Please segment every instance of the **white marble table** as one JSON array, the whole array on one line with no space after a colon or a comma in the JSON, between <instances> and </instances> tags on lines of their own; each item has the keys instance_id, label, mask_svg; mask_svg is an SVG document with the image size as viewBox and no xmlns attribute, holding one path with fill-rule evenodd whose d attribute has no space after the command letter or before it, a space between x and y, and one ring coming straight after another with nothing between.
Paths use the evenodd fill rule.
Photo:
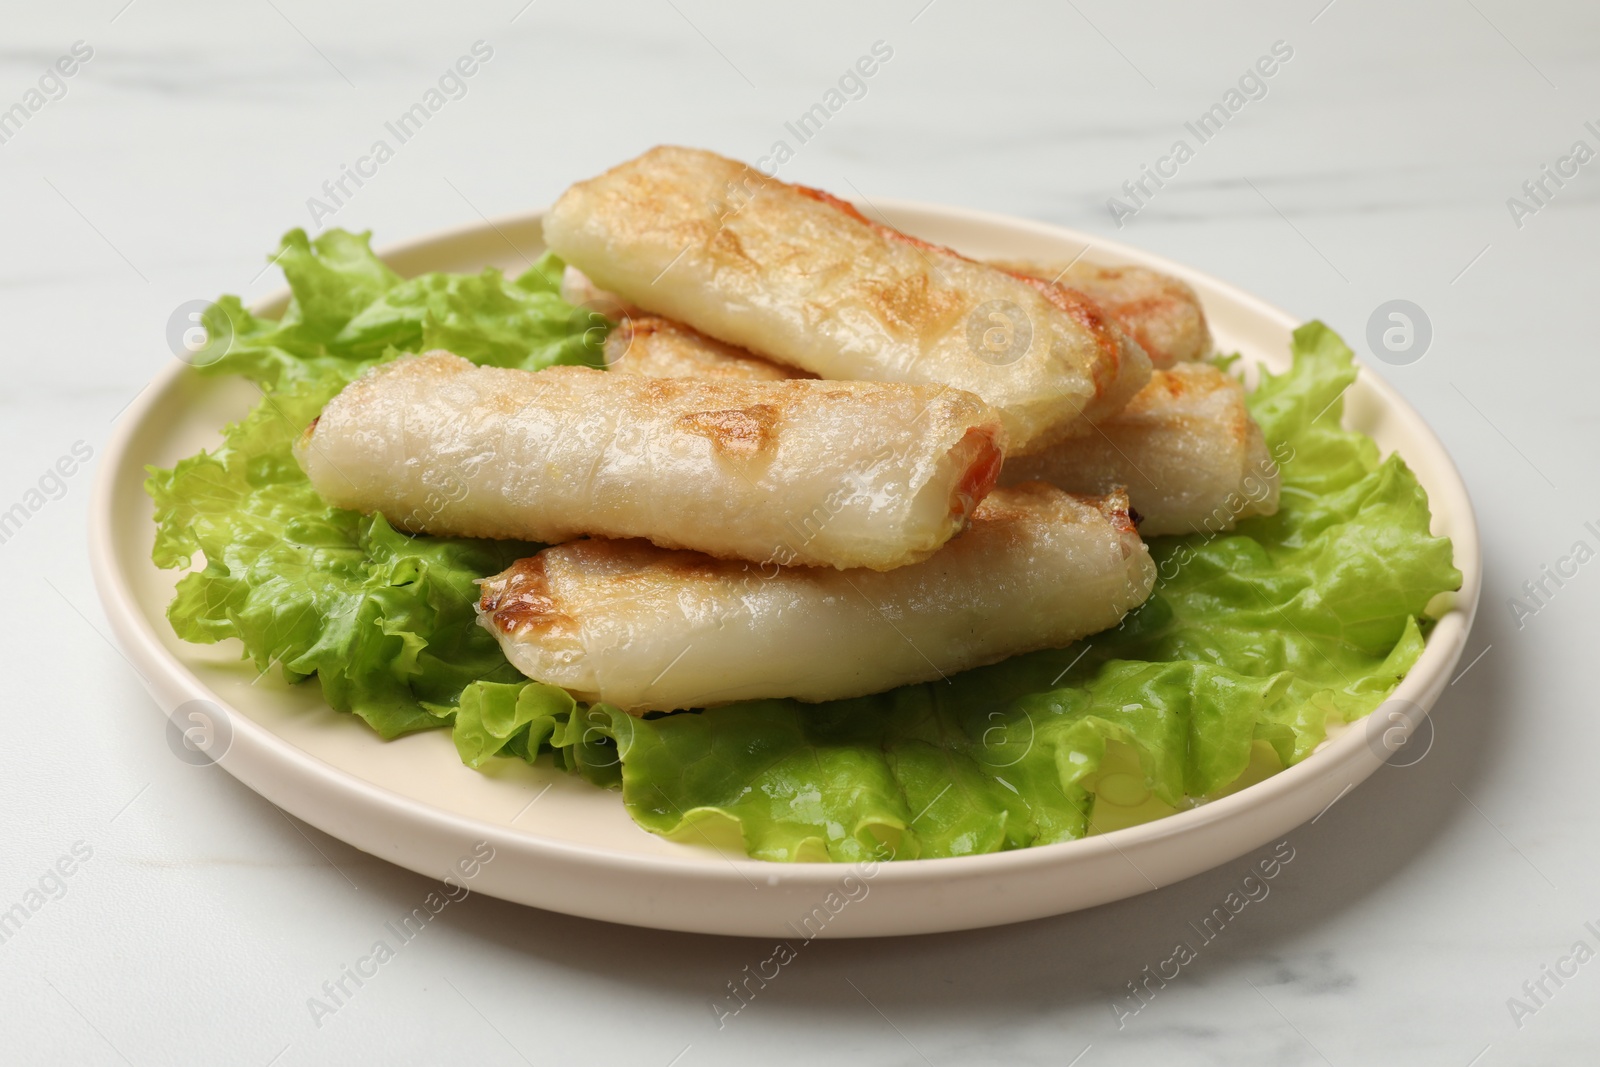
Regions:
<instances>
[{"instance_id":1,"label":"white marble table","mask_svg":"<svg viewBox=\"0 0 1600 1067\"><path fill-rule=\"evenodd\" d=\"M8 742L0 751L0 908L60 886L0 948L0 1061L22 1063L904 1063L1528 1064L1592 1062L1600 962L1556 983L1544 975L1581 940L1600 948L1595 630L1600 621L1600 563L1588 565L1521 619L1509 602L1600 522L1595 329L1600 162L1529 201L1521 189L1583 142L1600 150L1600 9L1573 2L1526 7L1499 0L1386 5L1363 0L1141 5L982 5L947 0L793 5L781 14L701 0L582 5L545 0L463 4L78 0L0 12L0 108L40 103L0 144L1 510L30 499L40 504L0 548ZM660 140L704 145L753 159L789 140L784 176L839 190L948 202L1047 219L1131 241L1207 270L1362 343L1371 312L1393 298L1416 302L1432 321L1432 345L1420 361L1373 364L1424 413L1456 455L1481 511L1488 579L1469 670L1438 705L1434 748L1414 767L1387 768L1290 840L1297 856L1271 890L1120 1030L1113 1003L1243 876L1248 860L1111 907L1000 930L882 942L820 944L720 1031L708 1004L769 945L605 926L474 897L449 910L334 1016L314 1021L306 1001L431 885L289 820L224 774L179 763L164 746L161 716L108 641L85 565L85 511L93 459L29 497L58 459L99 449L120 409L171 356L163 332L175 306L226 290L258 297L279 283L261 264L282 230L314 222L308 203L480 39L493 53L453 99L322 222L375 230L380 244L549 202L565 184ZM1278 42L1293 53L1181 167L1161 157ZM893 55L804 145L785 129L880 40ZM1147 165L1177 172L1120 221L1106 203Z\"/></svg>"}]
</instances>

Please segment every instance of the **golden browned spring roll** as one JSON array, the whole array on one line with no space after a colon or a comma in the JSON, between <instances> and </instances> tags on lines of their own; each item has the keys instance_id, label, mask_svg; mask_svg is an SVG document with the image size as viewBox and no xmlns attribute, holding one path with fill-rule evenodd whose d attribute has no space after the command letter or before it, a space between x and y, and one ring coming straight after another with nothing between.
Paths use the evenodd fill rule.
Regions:
<instances>
[{"instance_id":1,"label":"golden browned spring roll","mask_svg":"<svg viewBox=\"0 0 1600 1067\"><path fill-rule=\"evenodd\" d=\"M1098 423L1086 433L1058 443L1034 455L1006 459L1001 478L1004 484L1043 479L1072 492L1103 493L1125 486L1145 536L1231 529L1238 519L1277 511L1280 477L1261 432L1248 411L1242 386L1231 376L1207 363L1187 363L1154 372L1151 381L1122 411ZM608 357L614 342L619 355L613 372L672 377L769 377L784 370L666 319L635 320L631 335L615 331L608 341Z\"/></svg>"},{"instance_id":2,"label":"golden browned spring roll","mask_svg":"<svg viewBox=\"0 0 1600 1067\"><path fill-rule=\"evenodd\" d=\"M679 320L714 338L826 378L944 384L972 392L993 405L1005 428L1007 454L1035 449L1070 433L1081 419L1098 419L1121 408L1148 379L1150 367L1145 353L1087 298L1065 287L1002 271L870 222L851 206L830 196L766 177L753 169L706 151L662 146L568 190L545 217L543 233L550 247L604 289L643 309Z\"/></svg>"},{"instance_id":3,"label":"golden browned spring roll","mask_svg":"<svg viewBox=\"0 0 1600 1067\"><path fill-rule=\"evenodd\" d=\"M937 678L1032 650L1061 646L1111 626L1149 596L1155 567L1128 516L1126 496L1077 497L1040 483L997 490L978 506L969 529L926 561L887 572L758 567L654 547L642 541L583 540L550 548L483 582L479 621L496 636L510 662L530 678L566 688L582 700L609 702L632 712L682 709L751 698L791 697L812 701L858 696Z\"/></svg>"},{"instance_id":4,"label":"golden browned spring roll","mask_svg":"<svg viewBox=\"0 0 1600 1067\"><path fill-rule=\"evenodd\" d=\"M1123 330L1135 338L1157 369L1204 358L1212 352L1212 339L1198 296L1188 284L1177 278L1143 267L1101 265L1079 261L1068 265L996 260L995 267L1066 285L1084 294L1116 320Z\"/></svg>"},{"instance_id":5,"label":"golden browned spring roll","mask_svg":"<svg viewBox=\"0 0 1600 1067\"><path fill-rule=\"evenodd\" d=\"M571 264L564 266L559 292L562 298L575 307L585 308L612 319L623 320L641 315L641 311L616 294L600 289L594 282Z\"/></svg>"},{"instance_id":6,"label":"golden browned spring roll","mask_svg":"<svg viewBox=\"0 0 1600 1067\"><path fill-rule=\"evenodd\" d=\"M607 336L604 351L608 369L652 377L722 379L765 381L812 378L816 376L796 368L779 365L717 341L673 321L657 316L642 315L623 319Z\"/></svg>"},{"instance_id":7,"label":"golden browned spring roll","mask_svg":"<svg viewBox=\"0 0 1600 1067\"><path fill-rule=\"evenodd\" d=\"M1191 287L1178 278L1142 267L1097 265L1080 261L1064 267L1024 261L992 260L993 266L1046 281L1058 281L1082 293L1113 317L1125 333L1135 338L1157 369L1204 358L1213 351L1213 343L1200 301ZM561 288L562 294L573 305L588 307L627 325L627 319L650 317L615 294L602 290L577 268L566 265Z\"/></svg>"},{"instance_id":8,"label":"golden browned spring roll","mask_svg":"<svg viewBox=\"0 0 1600 1067\"><path fill-rule=\"evenodd\" d=\"M993 487L1000 463L997 422L988 407L968 393L939 387L808 380L761 382L646 378L577 367L553 367L536 373L475 365L450 353L436 352L379 366L338 393L298 442L296 455L320 495L332 505L381 514L412 532L558 542L584 534L646 538L661 546L694 549L720 557L838 567L892 568L926 558L963 527L974 505Z\"/></svg>"},{"instance_id":9,"label":"golden browned spring roll","mask_svg":"<svg viewBox=\"0 0 1600 1067\"><path fill-rule=\"evenodd\" d=\"M1001 476L1004 483L1045 480L1073 492L1104 492L1115 486L1125 486L1145 536L1230 530L1240 518L1277 512L1280 476L1259 427L1248 412L1242 385L1230 375L1208 363L1186 363L1156 372L1150 384L1118 415L1099 424L1092 432L1057 444L1038 454L1007 461Z\"/></svg>"}]
</instances>

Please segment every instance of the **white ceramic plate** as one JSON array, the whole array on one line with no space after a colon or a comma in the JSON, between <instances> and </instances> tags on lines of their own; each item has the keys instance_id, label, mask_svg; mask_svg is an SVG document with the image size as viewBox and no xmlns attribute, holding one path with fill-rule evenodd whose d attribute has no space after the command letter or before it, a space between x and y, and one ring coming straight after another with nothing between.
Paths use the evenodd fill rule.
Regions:
<instances>
[{"instance_id":1,"label":"white ceramic plate","mask_svg":"<svg viewBox=\"0 0 1600 1067\"><path fill-rule=\"evenodd\" d=\"M443 729L384 744L355 717L329 710L314 684L290 687L238 661L238 643L199 647L178 640L163 616L177 576L151 564L152 506L142 489L145 464L165 466L219 440L221 426L243 415L260 394L244 381L202 378L176 359L123 416L99 466L91 518L91 553L96 582L115 633L165 713L189 712L202 700L224 709L215 727L229 734L220 766L297 817L373 855L433 877L449 875L480 841L494 848L491 862L466 865L475 891L570 914L650 927L734 935L853 937L937 932L1021 921L1113 901L1181 880L1253 850L1305 821L1375 770L1387 752L1372 739L1395 728L1345 730L1300 764L1237 793L1158 821L1077 841L991 855L886 863L860 869L824 863L774 864L656 838L632 824L618 795L546 766L499 759L485 774L464 767ZM1088 260L1147 265L1185 278L1201 295L1220 349L1283 369L1295 323L1288 315L1217 280L1133 249L1053 226L950 208L882 201L871 206L905 231L975 256L1066 260L1089 247ZM1412 712L1397 728L1413 727L1442 691L1461 654L1478 600L1481 561L1469 496L1444 448L1416 413L1378 377L1365 370L1347 396L1346 422L1403 455L1429 493L1435 532L1451 536L1464 584L1394 697ZM384 258L400 273L477 270L491 263L517 272L542 250L539 214L429 237L390 251ZM286 300L282 295L256 310L276 316Z\"/></svg>"}]
</instances>

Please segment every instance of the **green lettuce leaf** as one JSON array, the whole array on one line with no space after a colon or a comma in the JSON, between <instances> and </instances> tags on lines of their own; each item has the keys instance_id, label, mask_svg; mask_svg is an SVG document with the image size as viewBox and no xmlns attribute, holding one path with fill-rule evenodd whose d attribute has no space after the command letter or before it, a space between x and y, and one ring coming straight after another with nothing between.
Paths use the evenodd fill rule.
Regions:
<instances>
[{"instance_id":1,"label":"green lettuce leaf","mask_svg":"<svg viewBox=\"0 0 1600 1067\"><path fill-rule=\"evenodd\" d=\"M189 568L168 613L176 632L192 642L237 638L256 668L319 681L330 706L358 714L385 738L429 727L450 727L461 760L476 768L495 758L547 759L597 785L621 788L621 801L641 827L678 840L737 845L761 859L863 861L890 847L898 858L966 855L1065 840L1167 814L1303 759L1337 726L1374 710L1421 654L1430 599L1459 585L1448 540L1431 535L1426 495L1399 456L1381 457L1370 438L1339 428L1343 393L1357 373L1348 347L1319 322L1295 332L1293 369L1264 377L1249 401L1282 473L1282 509L1228 531L1152 540L1159 576L1155 595L1118 627L1065 649L1027 655L938 682L826 705L776 699L641 719L520 677L474 620L475 581L538 549L534 544L404 536L382 520L324 506L293 460L290 445L324 403L357 374L399 353L443 346L479 363L535 369L558 363L599 365L605 322L559 299L560 262L548 256L512 282L496 271L399 278L372 255L366 236L331 231L313 240L294 230L277 253L294 297L281 321L258 318L227 296L207 313L203 373L245 374L263 388L263 400L211 450L149 474L158 527L153 556L160 566Z\"/></svg>"},{"instance_id":2,"label":"green lettuce leaf","mask_svg":"<svg viewBox=\"0 0 1600 1067\"><path fill-rule=\"evenodd\" d=\"M475 619L476 580L542 547L515 542L405 536L379 516L368 517L324 505L290 453L293 442L329 399L364 370L396 355L396 346L362 349L351 338L354 320L374 321L376 307L407 307L406 292L442 294L441 303L416 307L408 342L472 323L484 341L472 352L502 365L537 369L555 362L598 363L603 338L542 279L560 276L561 262L548 256L515 283L504 283L496 270L473 276L430 274L404 282L371 253L367 236L332 230L309 242L298 229L286 235L278 256L294 296L279 322L253 316L233 297L224 297L203 316L209 340L198 361L201 372L245 374L263 389L263 399L242 421L226 428L222 447L181 460L172 470L150 469L146 487L156 504L155 563L185 569L200 552L206 565L183 576L167 615L179 636L198 643L238 638L258 670L278 668L292 681L317 676L330 706L358 714L385 738L451 723L465 687L473 683L522 681Z\"/></svg>"},{"instance_id":3,"label":"green lettuce leaf","mask_svg":"<svg viewBox=\"0 0 1600 1067\"><path fill-rule=\"evenodd\" d=\"M533 370L556 364L604 366L602 350L607 324L601 316L565 303L557 289L564 264L548 253L512 282L494 267L475 275L434 272L403 280L371 253L369 234L351 234L335 228L310 241L301 229L288 232L273 259L284 270L292 295L282 320L254 317L234 296L224 296L201 316L209 339L193 361L206 374L243 374L267 388L339 371L349 378L396 351L417 352L443 347L475 362Z\"/></svg>"}]
</instances>

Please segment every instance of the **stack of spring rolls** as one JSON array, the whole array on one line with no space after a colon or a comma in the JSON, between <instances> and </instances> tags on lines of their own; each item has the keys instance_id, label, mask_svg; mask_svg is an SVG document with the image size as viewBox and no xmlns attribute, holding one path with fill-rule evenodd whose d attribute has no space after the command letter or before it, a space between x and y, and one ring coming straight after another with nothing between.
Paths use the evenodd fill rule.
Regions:
<instances>
[{"instance_id":1,"label":"stack of spring rolls","mask_svg":"<svg viewBox=\"0 0 1600 1067\"><path fill-rule=\"evenodd\" d=\"M775 696L817 701L871 694L1073 641L1112 626L1149 596L1155 579L1145 535L1223 530L1242 517L1276 510L1277 474L1235 380L1206 362L1212 344L1196 295L1182 282L1141 268L978 262L867 220L849 204L704 151L662 146L568 190L544 219L546 243L568 263L564 294L621 320L606 341L607 370L559 366L536 372L478 366L438 350L381 365L336 395L299 441L296 454L316 489L331 505L378 513L412 533L530 540L551 546L483 582L479 619L526 676L639 714Z\"/></svg>"}]
</instances>

